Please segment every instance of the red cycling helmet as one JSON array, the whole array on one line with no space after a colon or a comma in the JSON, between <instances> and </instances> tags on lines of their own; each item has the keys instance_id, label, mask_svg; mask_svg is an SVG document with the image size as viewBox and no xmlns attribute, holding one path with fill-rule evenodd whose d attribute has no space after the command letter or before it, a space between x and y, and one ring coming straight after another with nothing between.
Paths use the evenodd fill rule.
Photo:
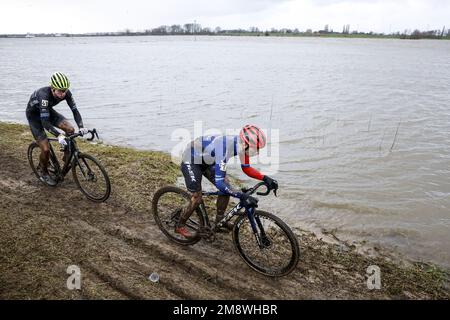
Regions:
<instances>
[{"instance_id":1,"label":"red cycling helmet","mask_svg":"<svg viewBox=\"0 0 450 320\"><path fill-rule=\"evenodd\" d=\"M242 128L240 132L240 136L241 140L245 143L246 148L249 147L253 148L260 149L264 148L266 144L267 138L264 132L258 127L254 125L247 125Z\"/></svg>"}]
</instances>

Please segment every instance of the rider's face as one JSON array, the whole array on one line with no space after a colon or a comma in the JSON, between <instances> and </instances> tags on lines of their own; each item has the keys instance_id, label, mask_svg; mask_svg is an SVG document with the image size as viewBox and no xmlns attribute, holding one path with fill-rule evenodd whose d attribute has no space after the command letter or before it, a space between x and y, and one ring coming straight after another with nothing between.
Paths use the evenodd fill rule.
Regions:
<instances>
[{"instance_id":1,"label":"rider's face","mask_svg":"<svg viewBox=\"0 0 450 320\"><path fill-rule=\"evenodd\" d=\"M245 154L251 157L255 156L259 154L259 149L258 149L255 147L251 147L247 146L244 142L240 141L239 147L240 149L239 153L243 155Z\"/></svg>"},{"instance_id":2,"label":"rider's face","mask_svg":"<svg viewBox=\"0 0 450 320\"><path fill-rule=\"evenodd\" d=\"M246 149L246 153L251 157L255 156L259 154L259 149L255 147L247 147Z\"/></svg>"},{"instance_id":3,"label":"rider's face","mask_svg":"<svg viewBox=\"0 0 450 320\"><path fill-rule=\"evenodd\" d=\"M55 97L59 99L64 99L67 90L52 89L52 92Z\"/></svg>"}]
</instances>

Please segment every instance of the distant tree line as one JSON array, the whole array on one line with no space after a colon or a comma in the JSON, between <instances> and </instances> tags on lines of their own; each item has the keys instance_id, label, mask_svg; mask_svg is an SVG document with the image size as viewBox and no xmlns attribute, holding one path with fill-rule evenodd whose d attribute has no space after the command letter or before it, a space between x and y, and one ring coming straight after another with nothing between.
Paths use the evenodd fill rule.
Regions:
<instances>
[{"instance_id":1,"label":"distant tree line","mask_svg":"<svg viewBox=\"0 0 450 320\"><path fill-rule=\"evenodd\" d=\"M441 30L421 31L417 29L410 33L406 31L402 34L399 34L400 38L403 39L437 39L446 37L450 38L450 30L446 30L445 27Z\"/></svg>"},{"instance_id":2,"label":"distant tree line","mask_svg":"<svg viewBox=\"0 0 450 320\"><path fill-rule=\"evenodd\" d=\"M251 27L247 29L223 29L219 27L212 29L208 27L203 27L197 23L187 23L183 25L173 24L175 25L163 25L156 28L148 29L141 31L134 31L127 29L117 32L104 32L76 34L60 33L42 34L16 34L0 35L0 37L47 37L94 36L128 36L151 35L240 35L263 36L302 36L343 37L380 37L406 39L435 39L450 38L450 31L444 27L442 30L423 31L417 30L412 31L406 30L402 33L398 32L389 34L370 32L360 32L356 30L351 31L349 24L343 26L342 32L336 32L327 25L323 29L316 31L309 29L305 31L301 31L297 28L293 29L287 28L278 29L272 28L269 30L261 30L257 27Z\"/></svg>"}]
</instances>

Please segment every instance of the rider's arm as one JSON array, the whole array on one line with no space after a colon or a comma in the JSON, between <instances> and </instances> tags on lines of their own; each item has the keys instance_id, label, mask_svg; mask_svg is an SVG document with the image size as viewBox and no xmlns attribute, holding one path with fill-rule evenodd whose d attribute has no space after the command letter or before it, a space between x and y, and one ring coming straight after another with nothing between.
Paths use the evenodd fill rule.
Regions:
<instances>
[{"instance_id":1,"label":"rider's arm","mask_svg":"<svg viewBox=\"0 0 450 320\"><path fill-rule=\"evenodd\" d=\"M240 199L242 196L242 192L236 191L232 189L230 185L225 179L225 172L223 172L220 168L220 164L216 164L216 169L215 167L216 174L215 178L216 182L216 186L219 191L224 194L227 195Z\"/></svg>"},{"instance_id":2,"label":"rider's arm","mask_svg":"<svg viewBox=\"0 0 450 320\"><path fill-rule=\"evenodd\" d=\"M219 190L223 194L232 196L236 198L242 198L242 192L237 191L233 190L229 183L225 180L226 172L226 141L222 139L217 139L214 141L215 145L215 182L216 186Z\"/></svg>"},{"instance_id":3,"label":"rider's arm","mask_svg":"<svg viewBox=\"0 0 450 320\"><path fill-rule=\"evenodd\" d=\"M79 128L83 128L84 127L81 115L78 110L75 102L73 98L72 94L68 89L66 96L66 100L73 114L75 122L76 122Z\"/></svg>"},{"instance_id":4,"label":"rider's arm","mask_svg":"<svg viewBox=\"0 0 450 320\"><path fill-rule=\"evenodd\" d=\"M216 163L215 168L215 179L216 187L218 188L221 193L237 198L241 198L242 196L242 192L237 191L233 190L229 183L225 180L225 176L226 172L221 170L221 165Z\"/></svg>"},{"instance_id":5,"label":"rider's arm","mask_svg":"<svg viewBox=\"0 0 450 320\"><path fill-rule=\"evenodd\" d=\"M50 118L50 111L48 105L48 100L43 99L39 97L39 105L40 117L42 124L44 128L55 136L59 136L60 134L52 124L51 125Z\"/></svg>"},{"instance_id":6,"label":"rider's arm","mask_svg":"<svg viewBox=\"0 0 450 320\"><path fill-rule=\"evenodd\" d=\"M261 172L254 168L250 166L250 163L248 154L245 154L243 161L241 159L241 168L244 173L248 176L255 179L259 180L263 180L264 176Z\"/></svg>"}]
</instances>

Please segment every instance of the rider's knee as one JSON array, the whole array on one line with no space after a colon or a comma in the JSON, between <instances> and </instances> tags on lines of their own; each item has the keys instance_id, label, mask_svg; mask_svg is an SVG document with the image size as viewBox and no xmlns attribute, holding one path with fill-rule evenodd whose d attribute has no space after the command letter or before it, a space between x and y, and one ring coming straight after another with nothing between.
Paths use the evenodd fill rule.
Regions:
<instances>
[{"instance_id":1,"label":"rider's knee","mask_svg":"<svg viewBox=\"0 0 450 320\"><path fill-rule=\"evenodd\" d=\"M192 202L195 206L199 205L202 201L202 195L201 191L199 192L194 192L192 195L192 199L191 197Z\"/></svg>"},{"instance_id":2,"label":"rider's knee","mask_svg":"<svg viewBox=\"0 0 450 320\"><path fill-rule=\"evenodd\" d=\"M228 205L230 198L230 196L228 195L221 195L217 197L216 204L217 209L218 213L222 214L226 209Z\"/></svg>"},{"instance_id":3,"label":"rider's knee","mask_svg":"<svg viewBox=\"0 0 450 320\"><path fill-rule=\"evenodd\" d=\"M41 150L41 154L42 153L47 156L48 155L50 154L50 150L49 145L48 143L41 143L39 146Z\"/></svg>"},{"instance_id":4,"label":"rider's knee","mask_svg":"<svg viewBox=\"0 0 450 320\"><path fill-rule=\"evenodd\" d=\"M63 122L58 125L58 129L59 128L64 131L66 135L73 135L75 132L75 130L71 123L70 123L66 120L63 121Z\"/></svg>"},{"instance_id":5,"label":"rider's knee","mask_svg":"<svg viewBox=\"0 0 450 320\"><path fill-rule=\"evenodd\" d=\"M50 154L50 151L48 150L41 150L41 152L44 157L45 158L49 158Z\"/></svg>"},{"instance_id":6,"label":"rider's knee","mask_svg":"<svg viewBox=\"0 0 450 320\"><path fill-rule=\"evenodd\" d=\"M220 201L226 202L230 200L230 195L220 195L216 198Z\"/></svg>"},{"instance_id":7,"label":"rider's knee","mask_svg":"<svg viewBox=\"0 0 450 320\"><path fill-rule=\"evenodd\" d=\"M74 127L70 126L68 126L65 131L66 135L72 135L76 132L75 131Z\"/></svg>"}]
</instances>

